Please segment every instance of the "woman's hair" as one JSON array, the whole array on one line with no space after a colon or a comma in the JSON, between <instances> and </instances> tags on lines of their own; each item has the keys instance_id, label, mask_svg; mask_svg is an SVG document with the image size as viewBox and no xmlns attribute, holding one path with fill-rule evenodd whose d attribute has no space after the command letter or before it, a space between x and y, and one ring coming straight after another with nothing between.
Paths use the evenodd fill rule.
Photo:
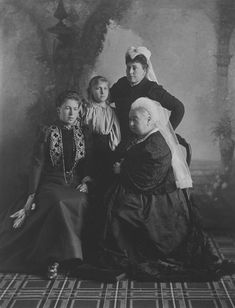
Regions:
<instances>
[{"instance_id":1,"label":"woman's hair","mask_svg":"<svg viewBox=\"0 0 235 308\"><path fill-rule=\"evenodd\" d=\"M109 81L104 77L99 75L94 77L90 80L87 91L89 101L90 100L94 100L92 92L92 87L96 85L100 82L108 83L107 84L109 89L110 87ZM109 99L109 95L107 99L108 101Z\"/></svg>"},{"instance_id":2,"label":"woman's hair","mask_svg":"<svg viewBox=\"0 0 235 308\"><path fill-rule=\"evenodd\" d=\"M169 118L169 112L164 109L159 102L152 100L146 97L140 97L132 103L130 111L131 110L141 109L146 111L150 116L153 122L157 124L158 125L165 126L168 124Z\"/></svg>"},{"instance_id":3,"label":"woman's hair","mask_svg":"<svg viewBox=\"0 0 235 308\"><path fill-rule=\"evenodd\" d=\"M80 105L82 102L82 101L79 95L76 91L68 90L65 91L58 95L55 105L56 103L56 107L60 107L69 99L76 100Z\"/></svg>"},{"instance_id":4,"label":"woman's hair","mask_svg":"<svg viewBox=\"0 0 235 308\"><path fill-rule=\"evenodd\" d=\"M133 59L127 54L125 58L126 64L128 63L132 63L137 62L141 64L143 68L143 69L147 70L148 68L148 61L146 57L144 55L140 54L134 57Z\"/></svg>"}]
</instances>

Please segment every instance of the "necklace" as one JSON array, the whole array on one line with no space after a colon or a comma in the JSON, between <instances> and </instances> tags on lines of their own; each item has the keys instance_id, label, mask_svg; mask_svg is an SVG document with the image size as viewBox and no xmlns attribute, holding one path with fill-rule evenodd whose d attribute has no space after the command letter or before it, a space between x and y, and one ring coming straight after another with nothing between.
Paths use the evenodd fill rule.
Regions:
<instances>
[{"instance_id":1,"label":"necklace","mask_svg":"<svg viewBox=\"0 0 235 308\"><path fill-rule=\"evenodd\" d=\"M74 174L73 175L74 168L75 168L77 164L76 160L75 159L72 167L69 171L66 171L65 164L64 151L63 147L63 143L62 132L60 128L59 132L60 130L61 141L62 139L61 145L62 161L63 172L65 183L66 185L70 185L71 184L73 180L73 176ZM73 141L75 140L74 131L73 129Z\"/></svg>"},{"instance_id":2,"label":"necklace","mask_svg":"<svg viewBox=\"0 0 235 308\"><path fill-rule=\"evenodd\" d=\"M70 184L73 179L73 172L79 161L84 158L85 154L85 139L82 131L80 127L80 123L76 123L76 124L72 126L71 131L73 138L73 153L74 155L72 159L73 161L73 165L71 169L69 165L70 170L66 171L66 167L64 153L64 145L66 146L65 139L63 143L62 136L62 130L61 126L55 124L50 126L48 129L49 141L49 153L51 161L53 167L58 168L63 168L64 179L66 184Z\"/></svg>"},{"instance_id":3,"label":"necklace","mask_svg":"<svg viewBox=\"0 0 235 308\"><path fill-rule=\"evenodd\" d=\"M70 130L74 127L72 125L68 124L64 124L62 127L66 130Z\"/></svg>"},{"instance_id":4,"label":"necklace","mask_svg":"<svg viewBox=\"0 0 235 308\"><path fill-rule=\"evenodd\" d=\"M153 128L155 129L151 130L148 134L143 137L136 138L132 141L130 143L126 150L128 151L129 149L138 144L145 141L148 137L159 130L158 128Z\"/></svg>"}]
</instances>

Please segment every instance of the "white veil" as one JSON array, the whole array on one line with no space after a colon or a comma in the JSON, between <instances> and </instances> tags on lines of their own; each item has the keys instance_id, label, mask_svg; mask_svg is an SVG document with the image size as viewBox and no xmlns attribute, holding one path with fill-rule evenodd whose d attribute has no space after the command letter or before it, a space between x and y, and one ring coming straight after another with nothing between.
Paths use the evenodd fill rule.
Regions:
<instances>
[{"instance_id":1,"label":"white veil","mask_svg":"<svg viewBox=\"0 0 235 308\"><path fill-rule=\"evenodd\" d=\"M146 97L141 97L133 103L131 109L137 105L144 105L147 110L155 120L158 128L166 141L171 151L172 155L172 165L175 177L177 188L185 188L192 187L192 180L189 168L185 158L184 154L169 120L170 113L167 109L163 108L159 102L150 99ZM128 48L126 55L130 56L131 59L133 59L138 55L143 55L146 57L148 65L148 70L146 76L150 81L154 81L158 83L150 58L151 54L150 50L143 46L135 47L133 46Z\"/></svg>"},{"instance_id":2,"label":"white veil","mask_svg":"<svg viewBox=\"0 0 235 308\"><path fill-rule=\"evenodd\" d=\"M192 180L189 168L187 164L185 156L180 145L173 129L170 123L169 118L170 112L161 106L162 105L158 102L150 99L146 97L139 97L131 106L132 110L139 107L143 108L150 114L151 118L155 123L157 128L160 132L166 141L171 151L172 157L172 166L176 182L176 186L181 189L186 188L192 187Z\"/></svg>"},{"instance_id":3,"label":"white veil","mask_svg":"<svg viewBox=\"0 0 235 308\"><path fill-rule=\"evenodd\" d=\"M150 81L154 81L158 83L150 58L151 57L151 53L146 47L142 46L137 47L131 46L133 47L129 47L126 53L126 57L127 55L132 59L133 59L138 55L144 55L147 60L148 66L148 68L146 76Z\"/></svg>"}]
</instances>

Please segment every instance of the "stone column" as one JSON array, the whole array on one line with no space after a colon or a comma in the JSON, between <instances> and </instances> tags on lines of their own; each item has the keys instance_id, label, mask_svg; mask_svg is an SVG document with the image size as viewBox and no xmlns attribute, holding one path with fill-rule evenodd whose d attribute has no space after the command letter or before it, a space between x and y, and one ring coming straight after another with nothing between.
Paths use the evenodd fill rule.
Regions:
<instances>
[{"instance_id":1,"label":"stone column","mask_svg":"<svg viewBox=\"0 0 235 308\"><path fill-rule=\"evenodd\" d=\"M220 111L225 110L228 104L228 73L230 61L232 56L229 52L229 48L230 40L232 32L231 29L226 29L224 24L223 28L219 29L217 33L217 39L218 37L217 46L217 54L215 55L216 59L217 66L216 71L216 107L218 107Z\"/></svg>"},{"instance_id":2,"label":"stone column","mask_svg":"<svg viewBox=\"0 0 235 308\"><path fill-rule=\"evenodd\" d=\"M235 0L221 0L217 2L218 17L215 23L217 38L217 53L215 56L217 61L216 76L216 95L215 99L216 103L216 108L221 112L228 108L228 73L230 61L232 56L229 51L230 39L235 26Z\"/></svg>"}]
</instances>

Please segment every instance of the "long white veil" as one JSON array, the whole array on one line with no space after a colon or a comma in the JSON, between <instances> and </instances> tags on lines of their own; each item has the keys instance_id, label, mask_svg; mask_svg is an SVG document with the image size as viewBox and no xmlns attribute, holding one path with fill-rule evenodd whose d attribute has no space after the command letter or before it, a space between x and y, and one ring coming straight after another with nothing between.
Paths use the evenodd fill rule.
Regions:
<instances>
[{"instance_id":1,"label":"long white veil","mask_svg":"<svg viewBox=\"0 0 235 308\"><path fill-rule=\"evenodd\" d=\"M158 129L166 141L171 151L172 157L172 166L174 174L177 187L182 189L192 187L192 180L189 168L184 154L169 120L170 113L167 109L163 108L159 102L150 99L146 97L141 97L132 103L131 110L136 108L141 107L147 110L155 124L157 129Z\"/></svg>"},{"instance_id":2,"label":"long white veil","mask_svg":"<svg viewBox=\"0 0 235 308\"><path fill-rule=\"evenodd\" d=\"M175 177L177 188L185 188L192 187L192 180L189 168L184 154L169 120L170 113L167 109L163 108L159 102L150 99L146 97L141 97L135 101L132 105L136 104L143 103L150 108L151 113L154 117L157 125L160 131L167 143L171 151L172 155L172 165ZM150 81L154 81L158 83L158 81L155 73L150 59L152 53L146 47L142 46L136 47L133 46L128 48L126 55L128 55L133 59L138 55L143 55L147 58L148 68L146 76Z\"/></svg>"}]
</instances>

